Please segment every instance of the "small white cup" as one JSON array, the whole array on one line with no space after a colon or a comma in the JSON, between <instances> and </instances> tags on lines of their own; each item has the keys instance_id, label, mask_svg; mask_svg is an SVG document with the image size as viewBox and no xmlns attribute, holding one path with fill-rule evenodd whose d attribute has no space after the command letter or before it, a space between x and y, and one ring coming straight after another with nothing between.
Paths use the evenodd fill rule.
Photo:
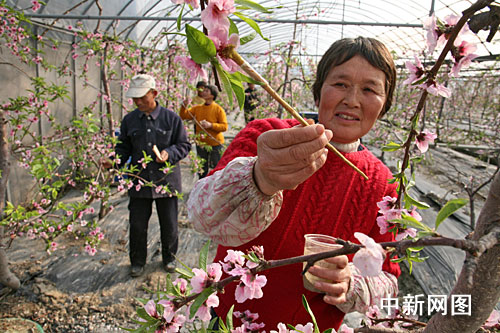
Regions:
<instances>
[{"instance_id":1,"label":"small white cup","mask_svg":"<svg viewBox=\"0 0 500 333\"><path fill-rule=\"evenodd\" d=\"M304 236L305 238L304 255L307 255L329 251L341 248L343 246L336 243L336 238L327 235L317 234L307 234ZM328 280L320 278L316 276L309 273L309 271L303 275L303 283L305 288L311 291L316 292L322 292L314 287L314 282L319 281L324 281L329 282ZM314 264L321 267L332 268L333 270L337 265L329 263L324 260L319 260ZM306 266L307 262L303 262L303 270Z\"/></svg>"}]
</instances>

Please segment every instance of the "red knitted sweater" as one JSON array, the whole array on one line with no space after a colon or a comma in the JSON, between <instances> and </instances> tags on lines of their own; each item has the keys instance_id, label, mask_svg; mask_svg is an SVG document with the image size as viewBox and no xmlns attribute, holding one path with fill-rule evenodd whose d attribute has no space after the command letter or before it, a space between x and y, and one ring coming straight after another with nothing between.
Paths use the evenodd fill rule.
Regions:
<instances>
[{"instance_id":1,"label":"red knitted sweater","mask_svg":"<svg viewBox=\"0 0 500 333\"><path fill-rule=\"evenodd\" d=\"M236 248L244 253L254 245L263 245L265 259L279 259L303 255L304 234L311 233L327 234L358 243L353 234L358 231L367 234L378 242L394 240L391 233L380 235L379 228L376 223L378 208L376 204L386 195L396 196L395 187L386 181L392 176L387 167L363 146L364 150L343 154L370 178L366 181L336 155L330 153L324 166L311 177L294 190L284 191L282 208L276 220L260 235L252 241ZM264 271L268 281L263 290L264 296L260 299L248 300L241 304L236 303L234 297L235 284L226 287L224 294L219 295L220 305L216 309L217 314L224 319L231 305L235 304L234 312L248 310L259 313L258 322L264 322L266 331L276 330L279 322L295 325L312 321L301 303L301 294L305 295L318 323L320 331L330 328L338 329L345 314L334 306L326 304L322 299L323 295L306 290L303 286L301 273L303 264L296 264ZM253 121L235 137L215 170L223 169L230 161L239 156L256 156L257 152L256 140L261 133L273 129L288 128L297 124L295 120L266 119ZM399 277L400 271L399 266L387 260L384 264L384 270ZM214 263L225 257L229 248L219 246Z\"/></svg>"}]
</instances>

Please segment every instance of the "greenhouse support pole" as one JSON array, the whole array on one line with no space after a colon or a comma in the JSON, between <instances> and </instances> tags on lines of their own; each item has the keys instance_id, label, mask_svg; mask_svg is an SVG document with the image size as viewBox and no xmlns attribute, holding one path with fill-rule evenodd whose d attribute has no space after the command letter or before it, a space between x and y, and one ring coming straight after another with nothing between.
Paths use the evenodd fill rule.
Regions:
<instances>
[{"instance_id":1,"label":"greenhouse support pole","mask_svg":"<svg viewBox=\"0 0 500 333\"><path fill-rule=\"evenodd\" d=\"M43 135L42 118L40 118L40 120L38 122L38 127L40 138L40 142L43 146ZM40 76L40 71L39 62L36 62L35 65L35 75L38 79ZM38 39L35 38L34 41L34 49L37 50L38 50ZM38 27L35 27L34 32L35 35L38 35Z\"/></svg>"},{"instance_id":2,"label":"greenhouse support pole","mask_svg":"<svg viewBox=\"0 0 500 333\"><path fill-rule=\"evenodd\" d=\"M77 114L77 98L76 89L77 91L76 84L77 86L76 79L76 59L72 57L71 58L72 79L72 100L73 116L76 120ZM69 47L72 48L72 45L76 45L76 38L77 37L73 36L73 42L71 46Z\"/></svg>"},{"instance_id":3,"label":"greenhouse support pole","mask_svg":"<svg viewBox=\"0 0 500 333\"><path fill-rule=\"evenodd\" d=\"M282 95L281 93L282 98L285 98L286 91L287 87L287 83L289 74L290 63L292 55L294 42L296 38L297 24L294 24L294 27L292 41L290 44L287 57L285 66L286 66L284 81L283 86ZM278 114L278 118L282 119L282 113L283 109L281 105L279 107ZM300 0L297 0L296 15L296 19L298 19L299 8ZM291 83L290 86L291 88Z\"/></svg>"}]
</instances>

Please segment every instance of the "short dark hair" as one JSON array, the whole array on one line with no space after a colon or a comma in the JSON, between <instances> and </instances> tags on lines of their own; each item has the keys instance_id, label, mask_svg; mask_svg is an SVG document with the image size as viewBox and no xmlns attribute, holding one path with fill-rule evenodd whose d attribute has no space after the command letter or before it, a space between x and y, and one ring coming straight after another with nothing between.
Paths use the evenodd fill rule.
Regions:
<instances>
[{"instance_id":1,"label":"short dark hair","mask_svg":"<svg viewBox=\"0 0 500 333\"><path fill-rule=\"evenodd\" d=\"M214 101L217 98L218 94L218 90L216 86L212 85L207 85L206 88L208 88L211 92L211 96L212 94Z\"/></svg>"},{"instance_id":2,"label":"short dark hair","mask_svg":"<svg viewBox=\"0 0 500 333\"><path fill-rule=\"evenodd\" d=\"M205 87L207 87L208 83L204 81L198 81L196 85L196 88Z\"/></svg>"},{"instance_id":3,"label":"short dark hair","mask_svg":"<svg viewBox=\"0 0 500 333\"><path fill-rule=\"evenodd\" d=\"M392 104L393 93L396 85L396 70L393 58L391 54L385 45L379 41L373 38L361 37L355 38L345 38L334 42L321 58L317 68L316 79L313 85L312 90L315 102L319 103L321 95L321 89L331 69L335 66L340 65L357 55L361 56L368 61L371 65L385 73L386 79L385 85L386 99L384 106L379 116L380 119L390 108Z\"/></svg>"}]
</instances>

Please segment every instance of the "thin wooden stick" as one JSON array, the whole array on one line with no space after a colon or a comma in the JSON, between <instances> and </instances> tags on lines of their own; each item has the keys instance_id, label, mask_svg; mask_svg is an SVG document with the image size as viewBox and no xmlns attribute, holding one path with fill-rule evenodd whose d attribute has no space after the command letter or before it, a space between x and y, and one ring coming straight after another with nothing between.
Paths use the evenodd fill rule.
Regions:
<instances>
[{"instance_id":1,"label":"thin wooden stick","mask_svg":"<svg viewBox=\"0 0 500 333\"><path fill-rule=\"evenodd\" d=\"M229 57L233 60L252 78L262 83L262 87L282 106L297 120L304 126L308 126L309 124L299 113L276 93L266 80L245 61L236 51L232 48L229 53ZM326 146L329 150L333 152L358 173L362 176L368 181L368 178L365 173L364 173L351 162L342 155L335 147L328 143Z\"/></svg>"}]
</instances>

